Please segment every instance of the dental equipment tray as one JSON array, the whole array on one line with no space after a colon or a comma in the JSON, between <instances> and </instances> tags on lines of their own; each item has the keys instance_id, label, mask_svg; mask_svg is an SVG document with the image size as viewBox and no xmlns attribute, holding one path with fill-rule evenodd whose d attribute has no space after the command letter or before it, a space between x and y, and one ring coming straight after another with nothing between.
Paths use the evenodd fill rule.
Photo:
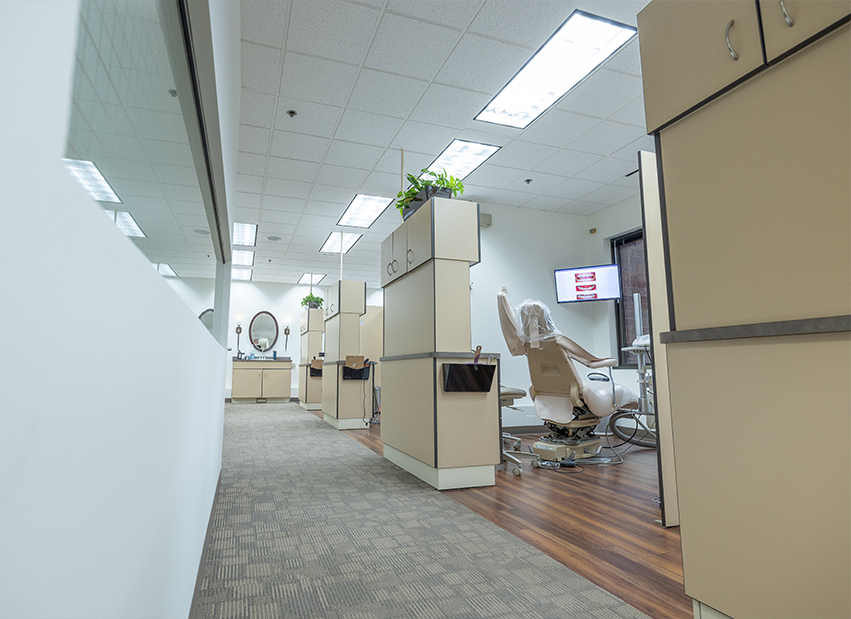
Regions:
<instances>
[{"instance_id":1,"label":"dental equipment tray","mask_svg":"<svg viewBox=\"0 0 851 619\"><path fill-rule=\"evenodd\" d=\"M497 365L467 363L443 363L443 387L445 392L490 392Z\"/></svg>"}]
</instances>

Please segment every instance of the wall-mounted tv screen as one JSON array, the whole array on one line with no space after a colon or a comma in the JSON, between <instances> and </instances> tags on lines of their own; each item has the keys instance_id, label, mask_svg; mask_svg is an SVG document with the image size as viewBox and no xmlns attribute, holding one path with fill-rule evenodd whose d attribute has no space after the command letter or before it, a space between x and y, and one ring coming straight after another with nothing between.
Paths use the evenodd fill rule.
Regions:
<instances>
[{"instance_id":1,"label":"wall-mounted tv screen","mask_svg":"<svg viewBox=\"0 0 851 619\"><path fill-rule=\"evenodd\" d=\"M557 302L563 303L619 299L621 297L618 265L614 264L555 270L555 282Z\"/></svg>"}]
</instances>

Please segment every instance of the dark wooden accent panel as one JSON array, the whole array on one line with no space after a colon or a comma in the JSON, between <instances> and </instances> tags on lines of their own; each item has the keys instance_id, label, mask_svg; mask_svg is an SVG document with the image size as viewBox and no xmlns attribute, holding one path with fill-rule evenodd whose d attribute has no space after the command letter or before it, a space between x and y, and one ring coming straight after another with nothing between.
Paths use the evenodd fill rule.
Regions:
<instances>
[{"instance_id":1,"label":"dark wooden accent panel","mask_svg":"<svg viewBox=\"0 0 851 619\"><path fill-rule=\"evenodd\" d=\"M658 482L655 450L633 448L624 454L624 464L616 466L589 465L584 469L538 470L529 465L530 458L524 457L522 477L515 477L501 466L497 467L497 480L495 487L445 491L446 495L553 558L572 570L655 619L692 619L692 600L684 594L679 528L664 529L659 522ZM345 433L383 456L379 424L363 430L350 430ZM534 435L521 437L524 449L538 437Z\"/></svg>"}]
</instances>

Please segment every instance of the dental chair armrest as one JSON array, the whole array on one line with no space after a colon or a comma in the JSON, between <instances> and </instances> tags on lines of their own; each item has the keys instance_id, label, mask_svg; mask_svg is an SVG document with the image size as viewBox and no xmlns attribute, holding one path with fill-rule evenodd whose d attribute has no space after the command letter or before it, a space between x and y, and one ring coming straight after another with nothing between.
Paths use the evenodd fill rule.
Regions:
<instances>
[{"instance_id":1,"label":"dental chair armrest","mask_svg":"<svg viewBox=\"0 0 851 619\"><path fill-rule=\"evenodd\" d=\"M603 382L610 382L610 379L608 375L598 372L592 372L587 374L587 377L589 380Z\"/></svg>"},{"instance_id":2,"label":"dental chair armrest","mask_svg":"<svg viewBox=\"0 0 851 619\"><path fill-rule=\"evenodd\" d=\"M613 358L606 359L599 359L595 361L584 364L588 367L593 369L613 367L617 364L617 360Z\"/></svg>"}]
</instances>

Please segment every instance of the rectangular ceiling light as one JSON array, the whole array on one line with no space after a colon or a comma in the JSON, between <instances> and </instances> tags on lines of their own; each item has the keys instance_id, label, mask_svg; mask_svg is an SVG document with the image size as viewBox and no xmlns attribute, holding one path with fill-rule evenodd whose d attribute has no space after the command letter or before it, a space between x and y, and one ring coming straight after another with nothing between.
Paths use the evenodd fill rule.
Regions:
<instances>
[{"instance_id":1,"label":"rectangular ceiling light","mask_svg":"<svg viewBox=\"0 0 851 619\"><path fill-rule=\"evenodd\" d=\"M298 284L309 285L311 284L311 274L313 279L312 284L315 285L319 284L326 275L314 273L315 274L304 273L302 277L299 279Z\"/></svg>"},{"instance_id":2,"label":"rectangular ceiling light","mask_svg":"<svg viewBox=\"0 0 851 619\"><path fill-rule=\"evenodd\" d=\"M363 228L369 228L394 200L390 198L357 194L351 202L337 223L338 226L343 226Z\"/></svg>"},{"instance_id":3,"label":"rectangular ceiling light","mask_svg":"<svg viewBox=\"0 0 851 619\"><path fill-rule=\"evenodd\" d=\"M109 184L98 169L93 162L89 161L69 159L62 159L66 166L71 172L86 189L94 199L103 202L122 203Z\"/></svg>"},{"instance_id":4,"label":"rectangular ceiling light","mask_svg":"<svg viewBox=\"0 0 851 619\"><path fill-rule=\"evenodd\" d=\"M115 214L115 222L119 229L126 235L131 237L148 238L139 227L129 212L117 211Z\"/></svg>"},{"instance_id":5,"label":"rectangular ceiling light","mask_svg":"<svg viewBox=\"0 0 851 619\"><path fill-rule=\"evenodd\" d=\"M251 281L252 277L252 269L241 269L233 268L232 271L232 280Z\"/></svg>"},{"instance_id":6,"label":"rectangular ceiling light","mask_svg":"<svg viewBox=\"0 0 851 619\"><path fill-rule=\"evenodd\" d=\"M462 180L501 148L499 146L489 145L455 139L437 158L428 168L431 171L439 173L445 169L447 174L456 178Z\"/></svg>"},{"instance_id":7,"label":"rectangular ceiling light","mask_svg":"<svg viewBox=\"0 0 851 619\"><path fill-rule=\"evenodd\" d=\"M496 96L475 119L482 121L523 129L608 58L636 34L636 29L630 26L602 18L576 9L562 25Z\"/></svg>"},{"instance_id":8,"label":"rectangular ceiling light","mask_svg":"<svg viewBox=\"0 0 851 619\"><path fill-rule=\"evenodd\" d=\"M240 266L247 266L249 267L254 266L254 252L249 250L233 250L233 265Z\"/></svg>"},{"instance_id":9,"label":"rectangular ceiling light","mask_svg":"<svg viewBox=\"0 0 851 619\"><path fill-rule=\"evenodd\" d=\"M319 251L322 253L332 253L339 254L340 252L341 238L341 232L332 232L326 240L322 247ZM361 238L362 234L350 233L342 233L343 251L342 253L347 253L357 241Z\"/></svg>"},{"instance_id":10,"label":"rectangular ceiling light","mask_svg":"<svg viewBox=\"0 0 851 619\"><path fill-rule=\"evenodd\" d=\"M233 245L244 246L250 246L252 247L256 245L257 229L257 224L238 223L234 223L233 234Z\"/></svg>"},{"instance_id":11,"label":"rectangular ceiling light","mask_svg":"<svg viewBox=\"0 0 851 619\"><path fill-rule=\"evenodd\" d=\"M179 277L176 273L168 264L162 263L151 263L155 267L158 273L164 276L173 277Z\"/></svg>"}]
</instances>

